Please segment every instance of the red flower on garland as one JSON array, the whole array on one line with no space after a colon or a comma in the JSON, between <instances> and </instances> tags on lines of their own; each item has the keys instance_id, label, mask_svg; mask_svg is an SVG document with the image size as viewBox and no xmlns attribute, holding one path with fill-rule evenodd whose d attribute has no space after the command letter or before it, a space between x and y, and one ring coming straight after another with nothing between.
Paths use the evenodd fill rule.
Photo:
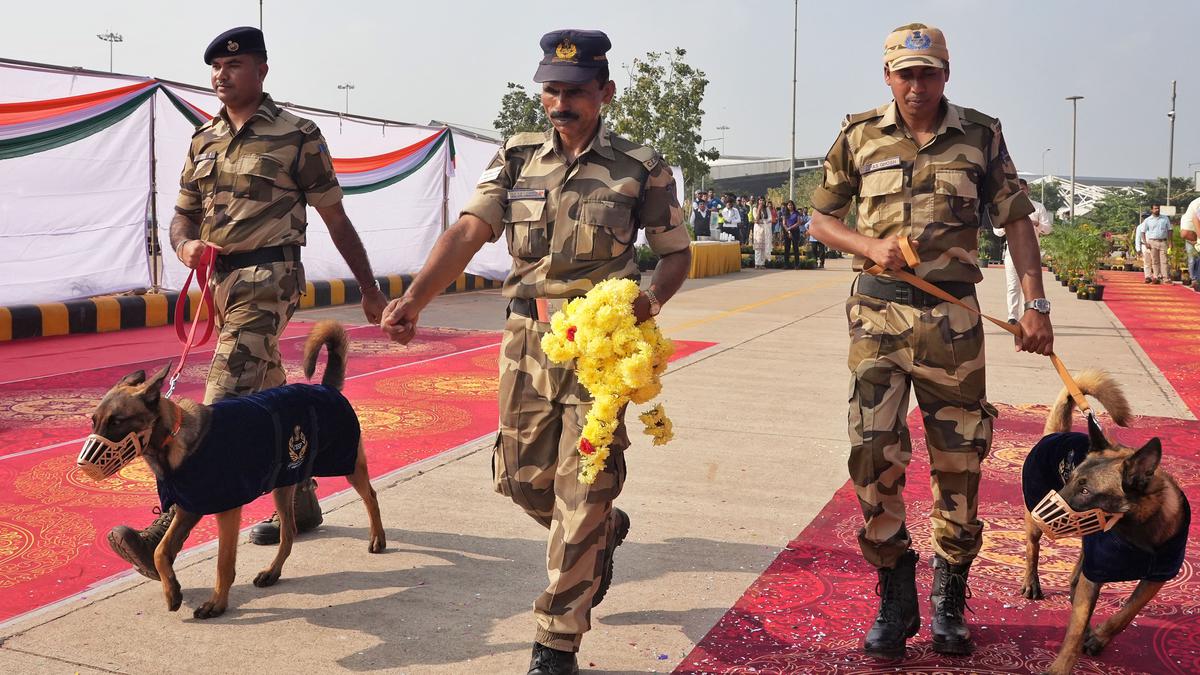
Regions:
<instances>
[{"instance_id":1,"label":"red flower on garland","mask_svg":"<svg viewBox=\"0 0 1200 675\"><path fill-rule=\"evenodd\" d=\"M567 341L573 341L577 330L577 326L570 326L566 332L566 337Z\"/></svg>"},{"instance_id":2,"label":"red flower on garland","mask_svg":"<svg viewBox=\"0 0 1200 675\"><path fill-rule=\"evenodd\" d=\"M580 443L580 450L583 454L588 455L592 454L596 450L592 444L589 440L585 438L581 438Z\"/></svg>"}]
</instances>

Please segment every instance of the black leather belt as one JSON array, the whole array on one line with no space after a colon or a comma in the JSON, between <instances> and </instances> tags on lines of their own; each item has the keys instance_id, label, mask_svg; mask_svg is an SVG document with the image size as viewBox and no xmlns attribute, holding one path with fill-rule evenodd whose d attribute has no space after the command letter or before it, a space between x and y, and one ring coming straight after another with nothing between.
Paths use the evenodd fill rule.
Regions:
<instances>
[{"instance_id":1,"label":"black leather belt","mask_svg":"<svg viewBox=\"0 0 1200 675\"><path fill-rule=\"evenodd\" d=\"M215 265L218 272L228 272L236 269L277 262L300 260L300 247L296 245L285 245L281 246L268 247L245 252L222 255L218 255Z\"/></svg>"},{"instance_id":2,"label":"black leather belt","mask_svg":"<svg viewBox=\"0 0 1200 675\"><path fill-rule=\"evenodd\" d=\"M936 306L944 301L904 282L865 274L859 274L852 289L853 293L910 306L926 308ZM958 299L964 299L975 295L975 284L967 282L930 282Z\"/></svg>"},{"instance_id":3,"label":"black leather belt","mask_svg":"<svg viewBox=\"0 0 1200 675\"><path fill-rule=\"evenodd\" d=\"M508 308L508 314L516 314L528 318L536 318L537 314L536 308L535 299L531 298L511 298Z\"/></svg>"}]
</instances>

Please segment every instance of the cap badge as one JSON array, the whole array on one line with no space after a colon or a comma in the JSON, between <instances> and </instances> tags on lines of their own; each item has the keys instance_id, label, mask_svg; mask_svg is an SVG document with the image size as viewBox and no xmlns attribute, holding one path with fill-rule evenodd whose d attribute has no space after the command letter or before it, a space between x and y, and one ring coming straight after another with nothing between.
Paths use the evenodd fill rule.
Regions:
<instances>
[{"instance_id":1,"label":"cap badge","mask_svg":"<svg viewBox=\"0 0 1200 675\"><path fill-rule=\"evenodd\" d=\"M239 43L233 40L229 40L226 46L228 52L234 53L238 51L240 47Z\"/></svg>"},{"instance_id":2,"label":"cap badge","mask_svg":"<svg viewBox=\"0 0 1200 675\"><path fill-rule=\"evenodd\" d=\"M923 34L918 30L911 33L905 40L905 47L909 49L920 50L928 49L931 45L932 41L929 35Z\"/></svg>"},{"instance_id":3,"label":"cap badge","mask_svg":"<svg viewBox=\"0 0 1200 675\"><path fill-rule=\"evenodd\" d=\"M569 60L575 58L577 51L576 46L568 39L563 39L556 48L555 53L557 58L565 60Z\"/></svg>"}]
</instances>

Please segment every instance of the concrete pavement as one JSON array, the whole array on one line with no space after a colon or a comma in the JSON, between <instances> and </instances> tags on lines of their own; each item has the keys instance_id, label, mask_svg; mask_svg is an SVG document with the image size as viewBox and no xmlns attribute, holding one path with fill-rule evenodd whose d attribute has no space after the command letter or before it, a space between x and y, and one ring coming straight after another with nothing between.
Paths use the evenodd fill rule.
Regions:
<instances>
[{"instance_id":1,"label":"concrete pavement","mask_svg":"<svg viewBox=\"0 0 1200 675\"><path fill-rule=\"evenodd\" d=\"M544 585L544 530L490 489L490 437L376 481L390 544L386 555L367 555L365 518L358 500L345 495L327 500L325 525L300 539L277 587L256 590L249 582L274 549L242 544L230 613L207 623L191 620L191 610L207 597L215 572L215 546L206 546L179 561L185 606L177 615L166 612L159 584L132 575L22 622L0 627L0 671L30 673L298 673L352 671L431 673L524 673L533 632L531 604ZM846 480L846 328L843 304L852 276L846 261L830 261L830 269L811 271L751 271L688 283L659 319L670 337L719 343L673 365L666 377L663 400L676 428L674 443L655 449L638 433L628 454L629 479L618 503L632 518L631 534L617 553L614 588L593 616L594 629L584 640L580 663L589 672L669 672ZM1118 376L1138 414L1192 418L1168 384L1103 304L1073 299L1047 274L1059 353L1071 370L1103 366ZM988 328L989 399L1012 404L1049 403L1062 386L1046 358L1014 353L1008 334ZM495 291L440 297L422 316L423 325L499 330L504 302ZM989 269L979 292L986 312L1003 313L1003 269ZM332 316L360 323L361 313L344 308L303 311L297 321Z\"/></svg>"}]
</instances>

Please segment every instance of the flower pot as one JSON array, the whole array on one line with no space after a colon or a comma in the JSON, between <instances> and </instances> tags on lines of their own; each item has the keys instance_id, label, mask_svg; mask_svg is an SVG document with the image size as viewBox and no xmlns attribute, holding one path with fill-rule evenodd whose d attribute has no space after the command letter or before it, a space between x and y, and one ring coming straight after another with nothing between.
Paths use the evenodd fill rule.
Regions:
<instances>
[{"instance_id":1,"label":"flower pot","mask_svg":"<svg viewBox=\"0 0 1200 675\"><path fill-rule=\"evenodd\" d=\"M1182 274L1180 270L1172 270L1170 273L1170 279L1177 282L1181 280Z\"/></svg>"},{"instance_id":2,"label":"flower pot","mask_svg":"<svg viewBox=\"0 0 1200 675\"><path fill-rule=\"evenodd\" d=\"M1134 271L1134 267L1133 265L1129 263L1125 263L1123 266L1123 270L1127 272L1129 272Z\"/></svg>"},{"instance_id":3,"label":"flower pot","mask_svg":"<svg viewBox=\"0 0 1200 675\"><path fill-rule=\"evenodd\" d=\"M1093 285L1088 287L1087 291L1089 300L1099 301L1103 300L1104 289L1105 285Z\"/></svg>"}]
</instances>

